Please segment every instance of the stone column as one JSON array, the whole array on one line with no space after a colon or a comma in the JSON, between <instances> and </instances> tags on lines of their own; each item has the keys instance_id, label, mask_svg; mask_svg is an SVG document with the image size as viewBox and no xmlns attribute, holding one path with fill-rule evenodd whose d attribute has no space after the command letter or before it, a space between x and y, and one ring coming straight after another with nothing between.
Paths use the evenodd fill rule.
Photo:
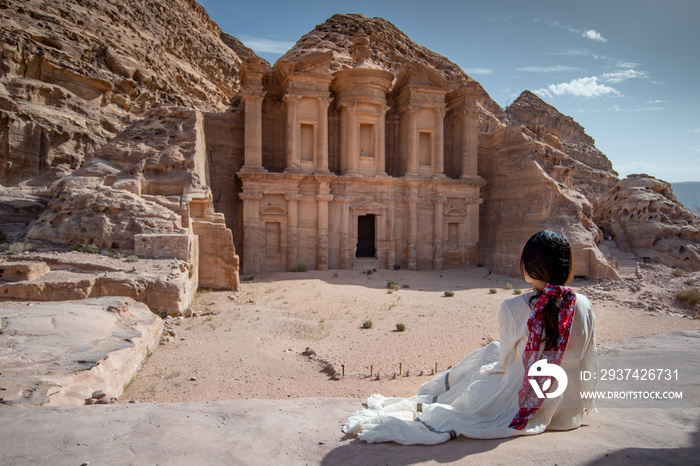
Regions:
<instances>
[{"instance_id":1,"label":"stone column","mask_svg":"<svg viewBox=\"0 0 700 466\"><path fill-rule=\"evenodd\" d=\"M432 163L433 177L438 178L444 178L444 119L446 111L443 107L436 110L438 121L435 135L435 139L433 142L433 156Z\"/></svg>"},{"instance_id":2,"label":"stone column","mask_svg":"<svg viewBox=\"0 0 700 466\"><path fill-rule=\"evenodd\" d=\"M358 125L356 110L358 106L354 103L346 104L347 115L346 122L347 139L346 156L347 170L345 175L354 176L360 176L359 169L359 162L360 164Z\"/></svg>"},{"instance_id":3,"label":"stone column","mask_svg":"<svg viewBox=\"0 0 700 466\"><path fill-rule=\"evenodd\" d=\"M262 237L262 229L260 224L259 209L259 202L262 198L262 193L258 192L241 192L238 197L243 201L243 223L244 227L243 236L243 269L244 273L259 273L261 264L262 251L264 244Z\"/></svg>"},{"instance_id":4,"label":"stone column","mask_svg":"<svg viewBox=\"0 0 700 466\"><path fill-rule=\"evenodd\" d=\"M300 173L300 160L298 152L298 145L297 110L299 101L299 97L287 94L283 98L287 105L287 122L286 126L287 136L286 164L285 173Z\"/></svg>"},{"instance_id":5,"label":"stone column","mask_svg":"<svg viewBox=\"0 0 700 466\"><path fill-rule=\"evenodd\" d=\"M406 176L418 176L419 160L419 153L417 127L417 116L419 107L415 105L408 105L405 109L408 121L407 128L407 171Z\"/></svg>"},{"instance_id":6,"label":"stone column","mask_svg":"<svg viewBox=\"0 0 700 466\"><path fill-rule=\"evenodd\" d=\"M351 268L350 251L350 239L351 237L349 215L349 204L352 199L352 196L344 195L334 195L334 200L338 201L340 206L340 253L339 264L341 269L347 269Z\"/></svg>"},{"instance_id":7,"label":"stone column","mask_svg":"<svg viewBox=\"0 0 700 466\"><path fill-rule=\"evenodd\" d=\"M287 269L295 267L298 263L298 202L302 199L302 194L285 193L285 198L287 201L287 224L288 228L287 265Z\"/></svg>"},{"instance_id":8,"label":"stone column","mask_svg":"<svg viewBox=\"0 0 700 466\"><path fill-rule=\"evenodd\" d=\"M377 127L376 150L377 157L376 158L376 165L377 171L376 176L388 176L386 172L386 155L385 150L386 146L385 142L386 124L386 114L390 107L383 105L381 114L379 118Z\"/></svg>"},{"instance_id":9,"label":"stone column","mask_svg":"<svg viewBox=\"0 0 700 466\"><path fill-rule=\"evenodd\" d=\"M445 196L438 196L433 199L434 206L433 233L434 252L433 263L433 268L436 270L442 270L443 266L444 233L443 229L444 205L447 200Z\"/></svg>"},{"instance_id":10,"label":"stone column","mask_svg":"<svg viewBox=\"0 0 700 466\"><path fill-rule=\"evenodd\" d=\"M242 100L244 107L244 165L241 169L242 172L264 172L268 171L262 166L262 103L265 95L264 91L246 89L242 91Z\"/></svg>"},{"instance_id":11,"label":"stone column","mask_svg":"<svg viewBox=\"0 0 700 466\"><path fill-rule=\"evenodd\" d=\"M328 203L333 200L334 196L328 193L328 188L319 189L320 193L316 195L317 206L318 210L317 219L317 259L316 270L328 270L329 264L329 246L328 242L329 214Z\"/></svg>"},{"instance_id":12,"label":"stone column","mask_svg":"<svg viewBox=\"0 0 700 466\"><path fill-rule=\"evenodd\" d=\"M409 195L405 199L408 206L407 245L407 266L409 270L416 270L417 266L417 249L416 245L417 239L417 205L419 200L418 197L418 186L411 186L409 189Z\"/></svg>"},{"instance_id":13,"label":"stone column","mask_svg":"<svg viewBox=\"0 0 700 466\"><path fill-rule=\"evenodd\" d=\"M387 237L388 243L386 263L385 266L390 269L393 268L396 263L396 241L394 227L395 222L396 200L395 196L387 200L388 205L387 214Z\"/></svg>"},{"instance_id":14,"label":"stone column","mask_svg":"<svg viewBox=\"0 0 700 466\"><path fill-rule=\"evenodd\" d=\"M478 112L474 109L468 108L461 111L463 135L462 139L462 171L461 178L466 178L478 175L478 122Z\"/></svg>"},{"instance_id":15,"label":"stone column","mask_svg":"<svg viewBox=\"0 0 700 466\"><path fill-rule=\"evenodd\" d=\"M328 152L329 148L328 137L328 109L332 99L330 98L318 98L319 108L319 118L315 154L316 160L314 160L315 174L330 174L330 171L328 167Z\"/></svg>"}]
</instances>

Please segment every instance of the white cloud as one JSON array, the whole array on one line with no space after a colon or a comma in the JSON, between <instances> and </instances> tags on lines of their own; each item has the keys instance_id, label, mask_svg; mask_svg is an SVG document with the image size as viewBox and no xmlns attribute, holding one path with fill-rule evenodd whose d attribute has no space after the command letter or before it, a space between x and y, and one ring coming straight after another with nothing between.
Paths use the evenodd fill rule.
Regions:
<instances>
[{"instance_id":1,"label":"white cloud","mask_svg":"<svg viewBox=\"0 0 700 466\"><path fill-rule=\"evenodd\" d=\"M285 53L294 46L294 42L269 39L259 37L240 35L237 37L248 47L254 50L257 54L262 53L284 54Z\"/></svg>"},{"instance_id":2,"label":"white cloud","mask_svg":"<svg viewBox=\"0 0 700 466\"><path fill-rule=\"evenodd\" d=\"M600 77L603 81L614 84L622 82L629 79L642 78L647 78L647 73L642 71L638 71L633 69L627 69L609 73L605 73Z\"/></svg>"},{"instance_id":3,"label":"white cloud","mask_svg":"<svg viewBox=\"0 0 700 466\"><path fill-rule=\"evenodd\" d=\"M490 69L484 68L473 68L469 69L464 70L467 74L472 75L490 75L494 74L494 71Z\"/></svg>"},{"instance_id":4,"label":"white cloud","mask_svg":"<svg viewBox=\"0 0 700 466\"><path fill-rule=\"evenodd\" d=\"M696 133L700 133L700 128L697 128L692 132Z\"/></svg>"},{"instance_id":5,"label":"white cloud","mask_svg":"<svg viewBox=\"0 0 700 466\"><path fill-rule=\"evenodd\" d=\"M606 39L598 32L592 29L591 29L584 31L582 35L583 37L588 39L600 42L607 42L607 39Z\"/></svg>"},{"instance_id":6,"label":"white cloud","mask_svg":"<svg viewBox=\"0 0 700 466\"><path fill-rule=\"evenodd\" d=\"M586 77L573 80L567 83L553 84L549 84L546 89L540 89L539 92L550 97L553 95L559 96L566 95L589 98L598 97L609 95L621 95L618 91L611 87L604 84L598 84L598 77Z\"/></svg>"},{"instance_id":7,"label":"white cloud","mask_svg":"<svg viewBox=\"0 0 700 466\"><path fill-rule=\"evenodd\" d=\"M517 68L518 71L530 72L541 73L554 73L561 72L576 71L580 69L578 68L561 65L556 65L552 66L533 66Z\"/></svg>"}]
</instances>

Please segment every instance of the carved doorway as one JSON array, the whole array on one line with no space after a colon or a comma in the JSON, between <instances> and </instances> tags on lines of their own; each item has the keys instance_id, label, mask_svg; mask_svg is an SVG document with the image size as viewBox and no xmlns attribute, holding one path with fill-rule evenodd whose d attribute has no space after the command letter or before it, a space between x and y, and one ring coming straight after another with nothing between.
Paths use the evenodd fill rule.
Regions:
<instances>
[{"instance_id":1,"label":"carved doorway","mask_svg":"<svg viewBox=\"0 0 700 466\"><path fill-rule=\"evenodd\" d=\"M373 214L364 215L358 216L357 221L358 228L357 235L358 241L357 243L356 258L376 258L376 216Z\"/></svg>"}]
</instances>

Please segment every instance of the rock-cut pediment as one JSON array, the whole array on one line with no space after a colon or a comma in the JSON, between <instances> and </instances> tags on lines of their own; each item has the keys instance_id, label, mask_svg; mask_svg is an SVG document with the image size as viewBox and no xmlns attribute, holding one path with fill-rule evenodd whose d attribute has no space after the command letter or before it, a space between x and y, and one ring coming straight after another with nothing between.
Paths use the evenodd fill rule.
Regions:
<instances>
[{"instance_id":1,"label":"rock-cut pediment","mask_svg":"<svg viewBox=\"0 0 700 466\"><path fill-rule=\"evenodd\" d=\"M466 216L466 211L458 207L451 205L445 209L444 215L448 217L462 217Z\"/></svg>"},{"instance_id":2,"label":"rock-cut pediment","mask_svg":"<svg viewBox=\"0 0 700 466\"><path fill-rule=\"evenodd\" d=\"M449 83L434 71L429 68L418 63L408 63L403 67L394 87L394 92L396 92L407 86L432 87L445 89L446 91L450 89Z\"/></svg>"},{"instance_id":3,"label":"rock-cut pediment","mask_svg":"<svg viewBox=\"0 0 700 466\"><path fill-rule=\"evenodd\" d=\"M330 65L333 59L333 51L326 51L309 55L298 61L284 60L279 60L275 65L275 69L281 77L287 77L294 74L310 74L326 76L330 74Z\"/></svg>"},{"instance_id":4,"label":"rock-cut pediment","mask_svg":"<svg viewBox=\"0 0 700 466\"><path fill-rule=\"evenodd\" d=\"M284 207L276 203L270 203L260 208L260 214L265 215L286 215L288 210Z\"/></svg>"},{"instance_id":5,"label":"rock-cut pediment","mask_svg":"<svg viewBox=\"0 0 700 466\"><path fill-rule=\"evenodd\" d=\"M353 210L361 210L371 212L378 212L386 210L388 206L384 204L371 200L361 200L351 205L350 208Z\"/></svg>"}]
</instances>

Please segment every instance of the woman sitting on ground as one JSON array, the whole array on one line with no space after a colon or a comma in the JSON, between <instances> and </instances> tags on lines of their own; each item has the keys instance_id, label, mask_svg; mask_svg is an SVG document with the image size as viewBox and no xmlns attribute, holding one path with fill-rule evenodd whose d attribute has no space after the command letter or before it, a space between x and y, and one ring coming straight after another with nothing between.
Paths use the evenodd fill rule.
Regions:
<instances>
[{"instance_id":1,"label":"woman sitting on ground","mask_svg":"<svg viewBox=\"0 0 700 466\"><path fill-rule=\"evenodd\" d=\"M502 302L499 313L499 342L493 342L469 355L460 363L422 386L417 395L410 398L389 398L376 394L367 399L367 408L356 412L350 416L342 430L370 443L391 441L403 444L438 444L461 435L473 438L499 438L542 433L546 430L567 430L580 427L584 410L595 408L592 399L582 399L580 392L594 390L596 380L580 381L580 371L596 372L598 364L594 333L595 317L588 299L564 286L572 276L572 259L571 246L565 237L551 231L542 231L532 236L525 245L521 256L520 269L525 280L533 285L532 291ZM553 377L537 376L539 371Z\"/></svg>"}]
</instances>

